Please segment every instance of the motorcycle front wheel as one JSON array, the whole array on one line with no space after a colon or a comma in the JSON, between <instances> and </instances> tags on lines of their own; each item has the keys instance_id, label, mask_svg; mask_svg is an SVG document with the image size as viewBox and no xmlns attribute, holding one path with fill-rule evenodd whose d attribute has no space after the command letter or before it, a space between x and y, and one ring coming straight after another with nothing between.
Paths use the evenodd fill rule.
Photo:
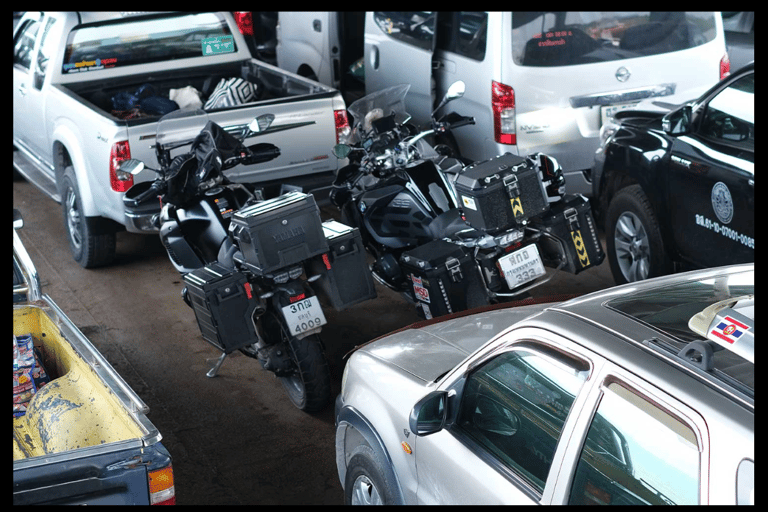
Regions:
<instances>
[{"instance_id":1,"label":"motorcycle front wheel","mask_svg":"<svg viewBox=\"0 0 768 512\"><path fill-rule=\"evenodd\" d=\"M261 319L261 326L264 334L272 339L284 342L290 349L290 357L294 367L292 372L278 377L292 403L299 409L306 412L316 412L325 408L331 400L330 372L320 339L315 333L300 339L294 336L290 336L283 325L272 312L267 312ZM249 346L240 350L247 355L256 358L258 353Z\"/></svg>"}]
</instances>

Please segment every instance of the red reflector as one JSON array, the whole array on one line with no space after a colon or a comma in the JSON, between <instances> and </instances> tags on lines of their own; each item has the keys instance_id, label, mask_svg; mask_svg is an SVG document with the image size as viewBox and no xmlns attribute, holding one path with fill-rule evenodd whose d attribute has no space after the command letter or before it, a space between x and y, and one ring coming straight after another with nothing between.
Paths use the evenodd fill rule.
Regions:
<instances>
[{"instance_id":1,"label":"red reflector","mask_svg":"<svg viewBox=\"0 0 768 512\"><path fill-rule=\"evenodd\" d=\"M117 168L120 162L132 158L128 141L118 141L113 144L110 153L109 169L110 177L110 184L113 191L120 192L125 192L133 186L133 177L131 174L118 171Z\"/></svg>"},{"instance_id":2,"label":"red reflector","mask_svg":"<svg viewBox=\"0 0 768 512\"><path fill-rule=\"evenodd\" d=\"M330 270L332 268L330 263L329 258L327 253L326 253L322 255L322 259L327 269L328 270Z\"/></svg>"},{"instance_id":3,"label":"red reflector","mask_svg":"<svg viewBox=\"0 0 768 512\"><path fill-rule=\"evenodd\" d=\"M348 134L350 130L347 114L346 110L334 110L334 120L336 131L336 139L337 143L341 142L342 138L345 138Z\"/></svg>"},{"instance_id":4,"label":"red reflector","mask_svg":"<svg viewBox=\"0 0 768 512\"><path fill-rule=\"evenodd\" d=\"M252 288L250 284L246 282L244 285L244 288L246 292L247 298L250 299L252 298Z\"/></svg>"},{"instance_id":5,"label":"red reflector","mask_svg":"<svg viewBox=\"0 0 768 512\"><path fill-rule=\"evenodd\" d=\"M726 77L730 75L730 62L729 57L727 53L725 53L720 62L720 78L721 80Z\"/></svg>"},{"instance_id":6,"label":"red reflector","mask_svg":"<svg viewBox=\"0 0 768 512\"><path fill-rule=\"evenodd\" d=\"M248 36L253 36L254 34L252 16L252 12L234 12L234 17L241 34Z\"/></svg>"},{"instance_id":7,"label":"red reflector","mask_svg":"<svg viewBox=\"0 0 768 512\"><path fill-rule=\"evenodd\" d=\"M306 294L304 293L301 294L293 297L289 297L290 304L291 303L292 303L302 300L306 298Z\"/></svg>"},{"instance_id":8,"label":"red reflector","mask_svg":"<svg viewBox=\"0 0 768 512\"><path fill-rule=\"evenodd\" d=\"M494 126L494 135L496 142L507 144L516 144L515 115L515 100L514 89L507 85L492 80L492 106Z\"/></svg>"}]
</instances>

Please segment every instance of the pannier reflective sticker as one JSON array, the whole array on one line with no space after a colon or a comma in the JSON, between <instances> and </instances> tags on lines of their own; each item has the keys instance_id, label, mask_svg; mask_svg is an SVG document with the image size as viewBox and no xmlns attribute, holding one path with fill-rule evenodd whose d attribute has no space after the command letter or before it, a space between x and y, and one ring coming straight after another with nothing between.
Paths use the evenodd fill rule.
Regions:
<instances>
[{"instance_id":1,"label":"pannier reflective sticker","mask_svg":"<svg viewBox=\"0 0 768 512\"><path fill-rule=\"evenodd\" d=\"M429 303L430 301L429 293L428 289L424 287L422 283L422 279L411 274L414 292L417 299L423 302Z\"/></svg>"},{"instance_id":2,"label":"pannier reflective sticker","mask_svg":"<svg viewBox=\"0 0 768 512\"><path fill-rule=\"evenodd\" d=\"M518 197L510 200L512 208L513 216L517 218L524 215L524 211L521 203L521 199L522 198Z\"/></svg>"},{"instance_id":3,"label":"pannier reflective sticker","mask_svg":"<svg viewBox=\"0 0 768 512\"><path fill-rule=\"evenodd\" d=\"M470 197L462 196L462 202L464 206L468 208L476 211L477 209L474 199Z\"/></svg>"},{"instance_id":4,"label":"pannier reflective sticker","mask_svg":"<svg viewBox=\"0 0 768 512\"><path fill-rule=\"evenodd\" d=\"M202 52L204 56L225 53L231 53L235 51L234 42L234 38L230 34L225 36L220 36L202 39Z\"/></svg>"},{"instance_id":5,"label":"pannier reflective sticker","mask_svg":"<svg viewBox=\"0 0 768 512\"><path fill-rule=\"evenodd\" d=\"M583 269L591 264L590 263L585 245L584 244L580 230L576 230L571 232L572 239L580 261Z\"/></svg>"},{"instance_id":6,"label":"pannier reflective sticker","mask_svg":"<svg viewBox=\"0 0 768 512\"><path fill-rule=\"evenodd\" d=\"M728 316L724 316L724 321L719 322L712 330L711 334L731 344L737 341L746 331L750 329L749 327Z\"/></svg>"}]
</instances>

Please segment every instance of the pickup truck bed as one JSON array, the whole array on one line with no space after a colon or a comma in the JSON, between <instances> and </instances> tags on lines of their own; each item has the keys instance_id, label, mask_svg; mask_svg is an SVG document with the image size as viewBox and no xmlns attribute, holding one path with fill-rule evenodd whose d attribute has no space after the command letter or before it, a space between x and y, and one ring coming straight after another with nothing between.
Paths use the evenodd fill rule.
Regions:
<instances>
[{"instance_id":1,"label":"pickup truck bed","mask_svg":"<svg viewBox=\"0 0 768 512\"><path fill-rule=\"evenodd\" d=\"M58 503L81 504L150 504L149 472L170 466L170 455L159 442L161 435L144 414L148 409L96 349L47 297L33 304L13 307L13 331L15 335L31 333L42 356L43 364L52 380L37 391L29 404L26 414L13 420L14 504Z\"/></svg>"}]
</instances>

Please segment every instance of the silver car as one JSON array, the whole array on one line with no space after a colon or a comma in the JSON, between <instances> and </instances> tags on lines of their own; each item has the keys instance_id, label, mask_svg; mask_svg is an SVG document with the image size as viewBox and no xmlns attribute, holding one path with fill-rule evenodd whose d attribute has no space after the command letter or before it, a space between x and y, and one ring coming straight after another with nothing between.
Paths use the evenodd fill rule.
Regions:
<instances>
[{"instance_id":1,"label":"silver car","mask_svg":"<svg viewBox=\"0 0 768 512\"><path fill-rule=\"evenodd\" d=\"M347 362L336 407L336 461L347 504L753 504L754 500L754 268L751 264L678 274L609 289L559 304L535 304L512 308L499 307L415 324L358 348Z\"/></svg>"}]
</instances>

